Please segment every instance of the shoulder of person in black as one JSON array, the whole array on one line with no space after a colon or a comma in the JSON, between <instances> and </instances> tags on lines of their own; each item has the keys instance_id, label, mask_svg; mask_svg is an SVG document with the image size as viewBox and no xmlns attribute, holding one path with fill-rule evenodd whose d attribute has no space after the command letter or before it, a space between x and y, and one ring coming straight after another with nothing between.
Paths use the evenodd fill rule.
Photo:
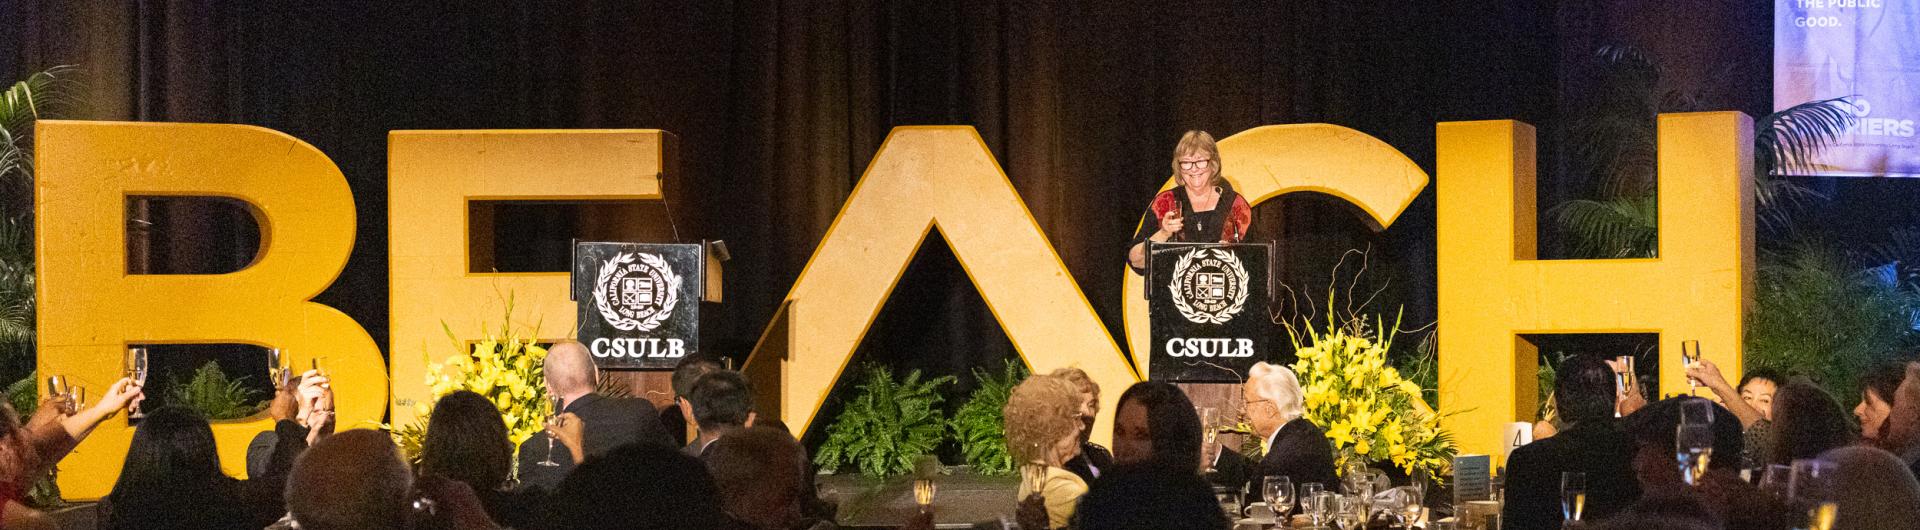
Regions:
<instances>
[{"instance_id":1,"label":"shoulder of person in black","mask_svg":"<svg viewBox=\"0 0 1920 530\"><path fill-rule=\"evenodd\" d=\"M1506 503L1503 515L1504 527L1522 530L1535 528L1556 529L1561 525L1561 473L1576 472L1585 474L1587 500L1584 509L1584 520L1604 519L1628 507L1640 494L1638 481L1633 472L1632 463L1635 447L1630 437L1622 428L1619 420L1607 418L1579 422L1554 436L1515 448L1508 458L1505 487Z\"/></svg>"}]
</instances>

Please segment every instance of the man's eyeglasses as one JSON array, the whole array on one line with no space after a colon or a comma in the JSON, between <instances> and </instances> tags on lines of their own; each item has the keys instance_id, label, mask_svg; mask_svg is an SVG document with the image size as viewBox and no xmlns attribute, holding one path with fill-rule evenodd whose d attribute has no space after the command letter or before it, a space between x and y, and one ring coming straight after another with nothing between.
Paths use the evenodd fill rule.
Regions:
<instances>
[{"instance_id":1,"label":"man's eyeglasses","mask_svg":"<svg viewBox=\"0 0 1920 530\"><path fill-rule=\"evenodd\" d=\"M1183 160L1179 161L1179 167L1183 170L1196 169L1208 169L1211 163L1211 159L1202 159L1200 160Z\"/></svg>"}]
</instances>

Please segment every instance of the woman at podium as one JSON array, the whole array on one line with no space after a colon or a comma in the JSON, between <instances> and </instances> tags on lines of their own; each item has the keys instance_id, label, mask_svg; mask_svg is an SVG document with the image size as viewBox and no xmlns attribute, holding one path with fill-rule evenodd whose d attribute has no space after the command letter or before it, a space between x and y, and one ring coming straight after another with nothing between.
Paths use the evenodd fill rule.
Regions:
<instances>
[{"instance_id":1,"label":"woman at podium","mask_svg":"<svg viewBox=\"0 0 1920 530\"><path fill-rule=\"evenodd\" d=\"M1136 273L1144 274L1147 263L1146 242L1238 243L1244 238L1251 221L1251 207L1220 175L1221 158L1214 138L1205 131L1191 130L1183 134L1174 150L1172 167L1180 185L1156 195L1145 214L1145 221L1134 238L1128 254L1129 265Z\"/></svg>"}]
</instances>

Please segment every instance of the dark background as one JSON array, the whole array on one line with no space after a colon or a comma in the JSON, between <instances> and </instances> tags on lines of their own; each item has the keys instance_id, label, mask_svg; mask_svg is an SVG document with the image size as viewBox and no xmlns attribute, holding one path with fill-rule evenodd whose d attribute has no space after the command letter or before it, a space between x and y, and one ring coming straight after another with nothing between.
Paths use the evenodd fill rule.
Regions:
<instances>
[{"instance_id":1,"label":"dark background","mask_svg":"<svg viewBox=\"0 0 1920 530\"><path fill-rule=\"evenodd\" d=\"M1219 137L1264 124L1325 122L1348 126L1386 141L1432 172L1436 122L1515 118L1539 127L1543 205L1556 203L1583 187L1564 171L1564 123L1592 74L1594 49L1611 43L1639 47L1664 66L1666 88L1714 94L1724 107L1757 116L1771 110L1771 8L1768 1L1199 1L1195 2L829 1L287 2L0 0L0 80L63 64L78 65L82 86L66 118L245 123L277 129L314 144L338 163L356 193L359 236L346 271L319 300L351 314L385 347L387 331L386 132L398 129L483 128L660 128L679 135L682 171L665 184L682 237L728 240L734 257L726 273L726 304L706 307L706 348L743 360L890 127L963 123L979 130L1109 330L1120 336L1122 255L1143 208L1167 175L1171 147L1184 129L1205 129ZM1350 208L1326 196L1293 195L1256 207L1255 238L1279 240L1281 278L1290 285L1325 288L1334 263L1347 249L1370 248L1379 312L1405 306L1409 323L1435 320L1432 187L1388 231L1371 234ZM929 238L864 343L859 358L956 375L1012 356L1010 344L940 238ZM147 213L157 226L144 243L149 272L232 270L250 257L256 235L230 227L242 214L187 204L159 204ZM1907 181L1813 179L1835 197L1824 214L1867 235L1891 224L1911 224L1913 188ZM580 227L547 209L503 220L500 241L522 241L520 262L537 263ZM1544 256L1556 255L1558 244L1543 229Z\"/></svg>"}]
</instances>

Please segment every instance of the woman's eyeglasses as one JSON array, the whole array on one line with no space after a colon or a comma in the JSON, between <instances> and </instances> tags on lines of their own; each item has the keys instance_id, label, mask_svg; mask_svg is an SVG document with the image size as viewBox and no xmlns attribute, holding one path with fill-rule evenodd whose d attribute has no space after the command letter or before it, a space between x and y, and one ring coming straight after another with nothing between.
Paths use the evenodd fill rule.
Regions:
<instances>
[{"instance_id":1,"label":"woman's eyeglasses","mask_svg":"<svg viewBox=\"0 0 1920 530\"><path fill-rule=\"evenodd\" d=\"M1208 169L1211 163L1211 159L1202 159L1200 160L1194 160L1190 161L1186 160L1179 161L1179 166L1182 170L1199 169Z\"/></svg>"}]
</instances>

